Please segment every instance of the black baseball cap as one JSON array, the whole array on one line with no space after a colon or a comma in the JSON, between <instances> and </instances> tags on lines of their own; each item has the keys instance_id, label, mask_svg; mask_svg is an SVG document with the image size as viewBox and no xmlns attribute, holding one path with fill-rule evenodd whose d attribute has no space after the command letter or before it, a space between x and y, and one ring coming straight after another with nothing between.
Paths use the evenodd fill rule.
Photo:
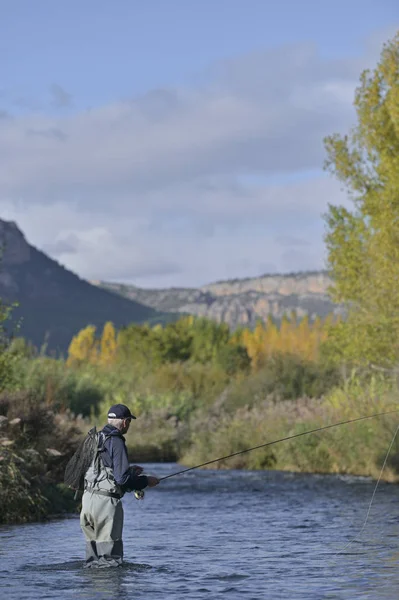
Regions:
<instances>
[{"instance_id":1,"label":"black baseball cap","mask_svg":"<svg viewBox=\"0 0 399 600\"><path fill-rule=\"evenodd\" d=\"M131 414L130 410L126 405L122 404L118 404L111 406L111 407L108 412L108 418L125 419L136 419L136 417Z\"/></svg>"}]
</instances>

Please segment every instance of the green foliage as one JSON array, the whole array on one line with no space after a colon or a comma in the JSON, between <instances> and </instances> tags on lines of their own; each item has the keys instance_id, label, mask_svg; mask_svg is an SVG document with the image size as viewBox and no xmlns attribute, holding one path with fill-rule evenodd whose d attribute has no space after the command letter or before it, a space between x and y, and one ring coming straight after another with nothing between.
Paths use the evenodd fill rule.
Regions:
<instances>
[{"instance_id":1,"label":"green foliage","mask_svg":"<svg viewBox=\"0 0 399 600\"><path fill-rule=\"evenodd\" d=\"M29 342L22 337L16 337L11 340L8 348L8 352L13 356L25 358L29 359L33 359L38 354L36 348Z\"/></svg>"},{"instance_id":2,"label":"green foliage","mask_svg":"<svg viewBox=\"0 0 399 600\"><path fill-rule=\"evenodd\" d=\"M175 322L169 323L163 327L159 325L152 328L148 325L144 326L132 325L121 330L118 337L118 354L119 360L136 364L144 363L152 368L158 365L167 363L191 361L197 363L205 364L217 361L219 353L229 344L231 337L229 328L226 323L219 324L204 318L184 317Z\"/></svg>"},{"instance_id":3,"label":"green foliage","mask_svg":"<svg viewBox=\"0 0 399 600\"><path fill-rule=\"evenodd\" d=\"M156 328L156 334L161 351L161 356L162 362L176 362L185 361L190 358L192 353L193 333L190 326L187 324L186 319L182 319L173 323L169 323L166 327L162 328L160 327Z\"/></svg>"},{"instance_id":4,"label":"green foliage","mask_svg":"<svg viewBox=\"0 0 399 600\"><path fill-rule=\"evenodd\" d=\"M344 390L337 388L329 393L324 400L303 398L284 402L262 401L251 407L244 406L229 414L216 405L209 413L198 412L191 423L191 442L182 458L184 465L191 466L285 437L294 435L344 420L396 409L397 387L382 380L373 380L366 384L354 376ZM378 476L390 442L397 426L389 416L350 424L286 441L278 444L239 455L212 465L208 468L239 468L256 469L273 468L281 470L304 472L359 474L374 477ZM397 480L399 471L399 439L391 452L389 463L383 475L384 480Z\"/></svg>"},{"instance_id":5,"label":"green foliage","mask_svg":"<svg viewBox=\"0 0 399 600\"><path fill-rule=\"evenodd\" d=\"M135 416L139 417L141 423L145 420L150 419L151 415L160 413L164 414L166 419L174 419L176 423L186 422L194 411L201 407L210 405L214 400L225 388L228 382L228 378L222 369L215 367L187 362L185 363L173 363L162 365L152 373L147 373L133 381L128 379L131 372L120 373L120 378L115 378L115 386L110 385L100 406L99 413L94 422L98 423L105 420L110 403L117 402L124 402L128 404ZM154 445L157 437L162 434L158 428L154 433ZM140 439L142 436L142 429L140 425ZM122 377L126 378L122 386Z\"/></svg>"},{"instance_id":6,"label":"green foliage","mask_svg":"<svg viewBox=\"0 0 399 600\"><path fill-rule=\"evenodd\" d=\"M295 355L283 354L279 353L271 356L260 370L242 379L234 385L230 387L226 394L224 405L225 410L231 411L243 406L254 407L268 398L276 400L288 400L302 397L319 398L325 394L340 382L340 376L337 368L327 363L316 363L304 360Z\"/></svg>"},{"instance_id":7,"label":"green foliage","mask_svg":"<svg viewBox=\"0 0 399 600\"><path fill-rule=\"evenodd\" d=\"M5 349L0 350L0 392L13 386L15 381L16 374L15 373L15 365L16 361L15 356L10 353Z\"/></svg>"},{"instance_id":8,"label":"green foliage","mask_svg":"<svg viewBox=\"0 0 399 600\"><path fill-rule=\"evenodd\" d=\"M199 401L204 404L211 402L227 385L229 378L223 370L216 365L205 365L188 362L174 364L164 365L157 370L147 381L147 385L151 386L156 392L164 393L170 391L173 393L180 393L187 392L194 400Z\"/></svg>"},{"instance_id":9,"label":"green foliage","mask_svg":"<svg viewBox=\"0 0 399 600\"><path fill-rule=\"evenodd\" d=\"M10 321L12 313L17 304L6 305L0 298L0 392L12 385L14 377L14 369L15 355L10 352L9 351L11 332L7 331L7 325L10 325Z\"/></svg>"},{"instance_id":10,"label":"green foliage","mask_svg":"<svg viewBox=\"0 0 399 600\"><path fill-rule=\"evenodd\" d=\"M97 371L89 365L83 369L68 369L63 361L41 356L33 360L22 358L15 359L13 384L7 389L24 390L29 390L34 394L52 404L58 410L69 409L77 415L90 416L90 414L97 414L99 405L105 396L106 392L97 376Z\"/></svg>"},{"instance_id":11,"label":"green foliage","mask_svg":"<svg viewBox=\"0 0 399 600\"><path fill-rule=\"evenodd\" d=\"M0 478L0 523L18 523L41 519L51 514L65 510L73 511L72 495L59 488L57 484L61 480L66 463L73 450L78 431L73 421L68 414L57 415L52 406L33 394L24 392L20 393L3 393L0 397Z\"/></svg>"},{"instance_id":12,"label":"green foliage","mask_svg":"<svg viewBox=\"0 0 399 600\"><path fill-rule=\"evenodd\" d=\"M248 374L251 366L251 360L245 347L240 344L226 344L219 349L216 355L216 362L230 377L239 373Z\"/></svg>"},{"instance_id":13,"label":"green foliage","mask_svg":"<svg viewBox=\"0 0 399 600\"><path fill-rule=\"evenodd\" d=\"M399 359L399 205L398 201L399 171L399 34L384 46L379 64L373 72L366 71L362 74L355 98L358 125L346 136L333 135L325 140L328 157L326 165L345 186L355 206L352 211L342 207L331 207L326 217L327 227L326 239L330 269L334 280L333 293L335 300L348 303L349 318L334 329L331 341L335 351L344 359L354 363L374 363L385 366L396 364Z\"/></svg>"},{"instance_id":14,"label":"green foliage","mask_svg":"<svg viewBox=\"0 0 399 600\"><path fill-rule=\"evenodd\" d=\"M224 323L219 324L206 318L198 318L194 320L192 328L192 334L191 357L194 362L198 362L204 364L215 361L222 350L224 350L230 341L230 331L228 325Z\"/></svg>"},{"instance_id":15,"label":"green foliage","mask_svg":"<svg viewBox=\"0 0 399 600\"><path fill-rule=\"evenodd\" d=\"M119 361L126 364L129 363L136 366L144 364L150 369L154 368L162 362L162 350L159 338L156 328L152 328L147 325L143 326L135 325L131 325L121 329L118 336L118 348L117 352Z\"/></svg>"},{"instance_id":16,"label":"green foliage","mask_svg":"<svg viewBox=\"0 0 399 600\"><path fill-rule=\"evenodd\" d=\"M245 408L239 410L233 415L220 416L216 419L211 419L205 414L199 415L192 430L191 444L183 458L184 464L197 464L242 451L265 442L270 431L270 425L259 420L261 413L257 410L249 410ZM263 448L254 452L241 454L224 461L214 462L209 468L215 469L236 468L263 469L274 468L276 462L274 452L269 448Z\"/></svg>"},{"instance_id":17,"label":"green foliage","mask_svg":"<svg viewBox=\"0 0 399 600\"><path fill-rule=\"evenodd\" d=\"M2 508L0 512L0 524L5 523L19 523L34 520L41 520L47 513L47 505L46 498L39 487L31 485L31 480L37 481L38 468L37 460L29 460L28 462L21 456L8 449L3 449L0 455L0 504Z\"/></svg>"}]
</instances>

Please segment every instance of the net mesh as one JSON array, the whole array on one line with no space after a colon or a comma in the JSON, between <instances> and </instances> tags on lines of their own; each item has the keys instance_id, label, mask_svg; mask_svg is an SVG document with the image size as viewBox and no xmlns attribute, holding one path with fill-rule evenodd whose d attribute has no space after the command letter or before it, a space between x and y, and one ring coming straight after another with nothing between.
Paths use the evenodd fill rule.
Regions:
<instances>
[{"instance_id":1,"label":"net mesh","mask_svg":"<svg viewBox=\"0 0 399 600\"><path fill-rule=\"evenodd\" d=\"M88 433L66 465L64 476L64 483L73 490L83 490L84 486L84 481L85 475L91 464L97 449L98 440L96 427L93 427Z\"/></svg>"}]
</instances>

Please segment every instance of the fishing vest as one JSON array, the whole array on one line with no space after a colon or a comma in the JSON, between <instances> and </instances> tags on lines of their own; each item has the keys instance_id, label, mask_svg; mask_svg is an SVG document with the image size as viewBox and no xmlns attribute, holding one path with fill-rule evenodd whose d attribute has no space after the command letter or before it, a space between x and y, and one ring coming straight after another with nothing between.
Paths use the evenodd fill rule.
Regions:
<instances>
[{"instance_id":1,"label":"fishing vest","mask_svg":"<svg viewBox=\"0 0 399 600\"><path fill-rule=\"evenodd\" d=\"M96 494L116 498L122 498L124 494L121 488L116 482L114 477L112 468L105 466L102 459L102 454L105 450L104 445L105 441L112 437L101 432L96 434L97 438L97 447L92 462L85 475L85 491Z\"/></svg>"}]
</instances>

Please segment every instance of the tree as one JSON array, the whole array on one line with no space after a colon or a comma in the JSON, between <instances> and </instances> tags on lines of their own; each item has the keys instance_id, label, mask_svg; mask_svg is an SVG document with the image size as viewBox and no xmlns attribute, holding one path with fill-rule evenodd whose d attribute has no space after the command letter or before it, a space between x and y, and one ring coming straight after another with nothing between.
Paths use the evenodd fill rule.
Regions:
<instances>
[{"instance_id":1,"label":"tree","mask_svg":"<svg viewBox=\"0 0 399 600\"><path fill-rule=\"evenodd\" d=\"M347 136L333 135L324 139L327 155L326 167L344 184L353 203L353 210L340 206L330 206L326 218L327 227L326 240L328 252L328 263L334 283L332 289L333 298L337 301L347 303L348 317L332 330L332 341L338 355L344 359L360 363L375 363L388 366L399 361L399 33L383 47L379 63L373 71L367 70L362 73L355 97L357 123Z\"/></svg>"},{"instance_id":2,"label":"tree","mask_svg":"<svg viewBox=\"0 0 399 600\"><path fill-rule=\"evenodd\" d=\"M179 362L188 360L191 356L192 352L192 341L193 335L191 322L184 317L175 322L169 323L160 331L160 333L158 337L162 355L163 362Z\"/></svg>"},{"instance_id":3,"label":"tree","mask_svg":"<svg viewBox=\"0 0 399 600\"><path fill-rule=\"evenodd\" d=\"M99 360L102 365L111 365L115 361L116 357L117 349L117 345L115 329L111 322L107 322L104 326L102 335L100 343L100 353Z\"/></svg>"},{"instance_id":4,"label":"tree","mask_svg":"<svg viewBox=\"0 0 399 600\"><path fill-rule=\"evenodd\" d=\"M145 368L150 370L155 368L162 363L162 355L161 338L163 329L159 324L152 328L148 325L132 324L121 329L118 334L117 341L117 358L121 363L144 366Z\"/></svg>"},{"instance_id":5,"label":"tree","mask_svg":"<svg viewBox=\"0 0 399 600\"><path fill-rule=\"evenodd\" d=\"M95 326L90 325L80 331L77 335L73 337L68 350L68 354L67 365L79 365L87 362L90 363L96 363L98 356L98 343L95 336L96 330Z\"/></svg>"},{"instance_id":6,"label":"tree","mask_svg":"<svg viewBox=\"0 0 399 600\"><path fill-rule=\"evenodd\" d=\"M192 323L191 329L192 331L191 354L191 358L194 362L198 362L203 364L215 361L219 353L229 342L231 336L229 326L225 323L219 323L203 317L197 317Z\"/></svg>"},{"instance_id":7,"label":"tree","mask_svg":"<svg viewBox=\"0 0 399 600\"><path fill-rule=\"evenodd\" d=\"M234 343L230 343L220 347L216 357L216 363L230 376L236 375L239 372L247 374L249 372L251 365L251 360L246 350L245 346Z\"/></svg>"},{"instance_id":8,"label":"tree","mask_svg":"<svg viewBox=\"0 0 399 600\"><path fill-rule=\"evenodd\" d=\"M253 370L256 371L263 367L269 349L266 341L267 335L267 330L264 324L261 320L258 320L253 331L248 329L243 332L242 339L242 343L245 348L250 360Z\"/></svg>"},{"instance_id":9,"label":"tree","mask_svg":"<svg viewBox=\"0 0 399 600\"><path fill-rule=\"evenodd\" d=\"M13 384L15 380L15 374L14 367L16 355L12 352L10 352L10 344L15 332L19 330L19 324L13 326L11 319L13 309L18 305L17 303L9 304L5 303L0 297L0 391L5 389Z\"/></svg>"}]
</instances>

